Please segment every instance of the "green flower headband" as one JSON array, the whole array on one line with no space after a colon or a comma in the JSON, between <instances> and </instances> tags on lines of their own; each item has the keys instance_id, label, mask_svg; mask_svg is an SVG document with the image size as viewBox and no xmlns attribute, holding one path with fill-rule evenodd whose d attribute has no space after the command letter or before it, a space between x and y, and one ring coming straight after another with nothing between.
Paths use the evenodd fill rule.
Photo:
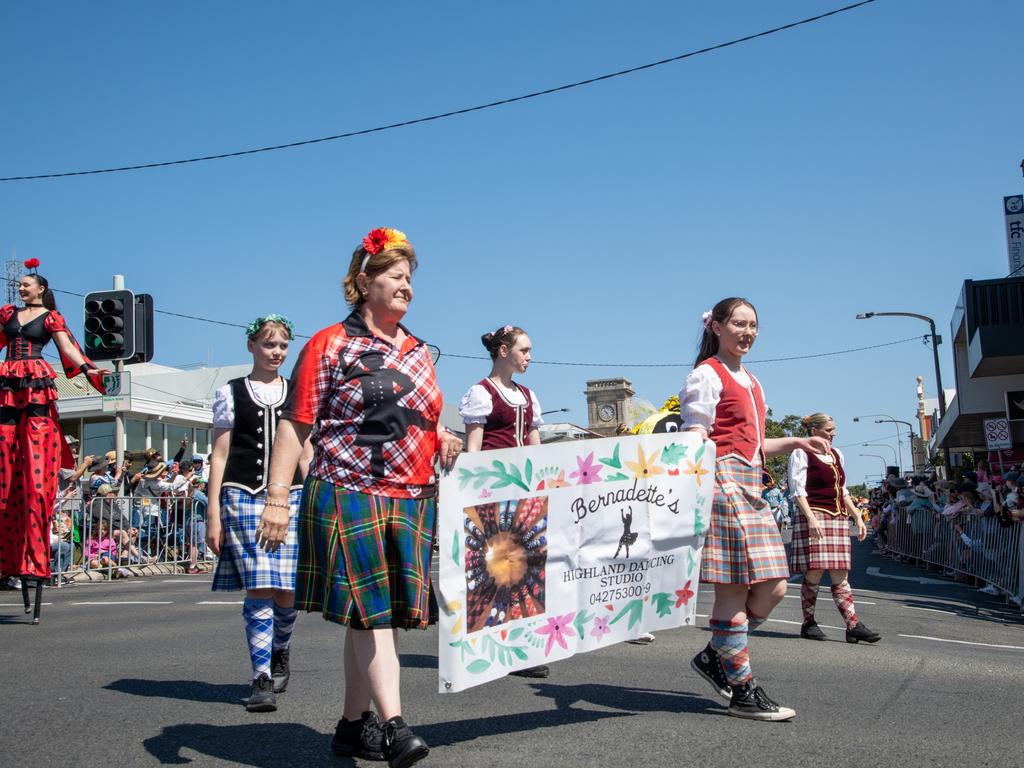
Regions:
<instances>
[{"instance_id":1,"label":"green flower headband","mask_svg":"<svg viewBox=\"0 0 1024 768\"><path fill-rule=\"evenodd\" d=\"M266 323L271 322L279 323L284 326L288 334L289 339L294 339L293 324L287 317L279 314L273 313L266 316L261 316L252 321L246 328L246 335L250 340L255 337Z\"/></svg>"}]
</instances>

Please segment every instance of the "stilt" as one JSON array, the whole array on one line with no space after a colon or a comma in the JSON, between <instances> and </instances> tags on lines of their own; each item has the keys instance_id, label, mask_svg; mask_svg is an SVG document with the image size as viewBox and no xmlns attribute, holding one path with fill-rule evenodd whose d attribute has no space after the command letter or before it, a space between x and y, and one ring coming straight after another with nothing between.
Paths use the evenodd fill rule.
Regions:
<instances>
[{"instance_id":1,"label":"stilt","mask_svg":"<svg viewBox=\"0 0 1024 768\"><path fill-rule=\"evenodd\" d=\"M40 622L41 607L43 596L43 579L38 577L35 580L35 603L32 624L37 626Z\"/></svg>"},{"instance_id":2,"label":"stilt","mask_svg":"<svg viewBox=\"0 0 1024 768\"><path fill-rule=\"evenodd\" d=\"M31 607L29 593L29 585L26 577L22 576L20 580L23 600L24 604L24 612L27 613L31 612Z\"/></svg>"}]
</instances>

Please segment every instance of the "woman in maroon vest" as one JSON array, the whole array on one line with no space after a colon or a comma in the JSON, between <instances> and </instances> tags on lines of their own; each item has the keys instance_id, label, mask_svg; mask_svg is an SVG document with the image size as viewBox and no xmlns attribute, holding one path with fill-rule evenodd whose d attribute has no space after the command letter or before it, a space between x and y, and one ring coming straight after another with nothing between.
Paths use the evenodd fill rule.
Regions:
<instances>
[{"instance_id":1,"label":"woman in maroon vest","mask_svg":"<svg viewBox=\"0 0 1024 768\"><path fill-rule=\"evenodd\" d=\"M480 339L493 361L490 375L470 388L460 402L459 411L466 427L466 450L470 452L540 444L539 427L542 423L540 404L534 394L524 386L513 381L513 375L525 373L531 360L532 346L530 339L522 328L506 325L492 333L485 333ZM548 666L539 666L510 673L519 676L537 678L548 677Z\"/></svg>"},{"instance_id":2,"label":"woman in maroon vest","mask_svg":"<svg viewBox=\"0 0 1024 768\"><path fill-rule=\"evenodd\" d=\"M846 640L850 643L879 641L880 636L859 622L855 611L852 592L847 579L851 563L851 548L848 516L856 521L858 541L866 538L866 528L846 489L842 454L831 446L836 430L834 420L825 413L816 413L803 418L803 425L810 435L827 439L830 451L821 453L799 449L790 454L788 469L790 494L799 511L794 520L791 551L789 561L791 572L804 574L801 590L803 621L800 634L803 638L822 641L827 639L814 617L818 588L823 572L829 571L833 599L846 624Z\"/></svg>"}]
</instances>

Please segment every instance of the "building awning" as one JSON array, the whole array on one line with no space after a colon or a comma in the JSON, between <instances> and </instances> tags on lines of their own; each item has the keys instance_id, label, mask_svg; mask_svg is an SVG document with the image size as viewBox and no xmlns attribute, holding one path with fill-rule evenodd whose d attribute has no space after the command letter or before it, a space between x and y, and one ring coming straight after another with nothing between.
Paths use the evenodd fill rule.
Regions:
<instances>
[{"instance_id":1,"label":"building awning","mask_svg":"<svg viewBox=\"0 0 1024 768\"><path fill-rule=\"evenodd\" d=\"M960 412L959 398L954 398L948 407L945 415L940 422L934 438L934 446L949 451L986 451L983 422L988 419L1005 417L1005 413L1000 411L964 414Z\"/></svg>"}]
</instances>

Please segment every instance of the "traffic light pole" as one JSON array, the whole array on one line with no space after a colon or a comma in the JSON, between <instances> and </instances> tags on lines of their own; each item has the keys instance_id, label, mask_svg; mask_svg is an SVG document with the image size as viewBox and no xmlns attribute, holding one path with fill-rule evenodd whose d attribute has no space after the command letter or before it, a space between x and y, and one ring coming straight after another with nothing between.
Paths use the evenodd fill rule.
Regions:
<instances>
[{"instance_id":1,"label":"traffic light pole","mask_svg":"<svg viewBox=\"0 0 1024 768\"><path fill-rule=\"evenodd\" d=\"M122 464L124 456L124 441L125 431L124 416L119 407L115 412L115 438L116 468L120 468ZM115 290L124 290L124 279L123 275L114 275L112 288ZM119 360L115 362L115 370L119 375L124 373L124 365L123 361ZM124 484L123 479L118 488L118 496L123 495Z\"/></svg>"}]
</instances>

